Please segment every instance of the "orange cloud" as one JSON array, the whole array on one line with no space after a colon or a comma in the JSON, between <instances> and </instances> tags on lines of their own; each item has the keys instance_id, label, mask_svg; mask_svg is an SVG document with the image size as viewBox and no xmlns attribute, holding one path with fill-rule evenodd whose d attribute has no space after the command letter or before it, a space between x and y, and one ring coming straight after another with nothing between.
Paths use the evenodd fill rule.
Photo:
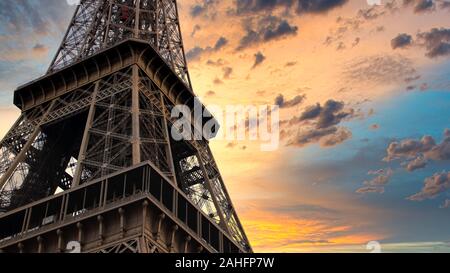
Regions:
<instances>
[{"instance_id":1,"label":"orange cloud","mask_svg":"<svg viewBox=\"0 0 450 273\"><path fill-rule=\"evenodd\" d=\"M316 215L317 218L299 217L295 217L280 212L274 213L260 208L265 206L257 202L252 208L243 210L240 214L253 248L257 252L325 252L329 249L339 247L351 245L365 246L369 241L385 239L386 235L361 230L358 225L342 223L339 221L331 221L325 218L321 219L320 214Z\"/></svg>"}]
</instances>

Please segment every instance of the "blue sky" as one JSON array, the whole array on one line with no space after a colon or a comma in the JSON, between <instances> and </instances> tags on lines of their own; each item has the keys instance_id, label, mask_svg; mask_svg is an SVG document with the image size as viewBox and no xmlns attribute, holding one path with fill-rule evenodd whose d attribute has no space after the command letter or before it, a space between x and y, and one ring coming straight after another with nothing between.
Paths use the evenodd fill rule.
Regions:
<instances>
[{"instance_id":1,"label":"blue sky","mask_svg":"<svg viewBox=\"0 0 450 273\"><path fill-rule=\"evenodd\" d=\"M425 135L432 135L438 142L443 140L443 129L450 127L450 94L449 90L431 89L424 92L416 91L412 94L408 92L400 92L395 96L388 99L369 103L366 107L377 107L376 113L362 120L357 120L346 123L353 133L352 139L341 145L325 150L315 146L307 147L299 158L310 157L309 166L315 166L320 170L325 169L334 170L331 175L323 179L314 172L315 178L320 177L316 183L317 187L328 188L336 188L340 191L353 192L361 186L361 182L370 178L367 173L372 170L391 168L395 171L382 194L370 194L357 196L358 201L375 208L391 212L395 212L391 219L384 219L383 228L397 231L394 236L379 240L384 243L443 241L450 241L450 219L448 209L440 206L450 197L450 193L446 192L434 199L421 202L412 202L406 198L420 191L423 186L423 180L435 173L450 170L448 161L434 162L425 169L417 171L413 174L408 172L397 162L383 162L388 144L395 140L399 140L407 138L419 139ZM438 67L439 76L450 74L449 66ZM378 124L379 128L375 130L367 130L372 124ZM446 249L444 244L439 250ZM400 250L408 251L400 246Z\"/></svg>"}]
</instances>

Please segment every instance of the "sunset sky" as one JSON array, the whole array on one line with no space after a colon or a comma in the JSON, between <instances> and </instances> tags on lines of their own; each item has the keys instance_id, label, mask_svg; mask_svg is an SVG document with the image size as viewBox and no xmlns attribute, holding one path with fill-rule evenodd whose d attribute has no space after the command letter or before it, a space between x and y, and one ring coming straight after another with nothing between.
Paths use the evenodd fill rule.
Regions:
<instances>
[{"instance_id":1,"label":"sunset sky","mask_svg":"<svg viewBox=\"0 0 450 273\"><path fill-rule=\"evenodd\" d=\"M281 143L277 151L261 152L259 142L211 141L212 149L240 218L255 252L367 252L366 243L379 240L384 251L450 251L450 0L381 0L380 6L371 6L364 0L179 0L178 5L185 48L194 90L206 105L279 105L281 110ZM20 113L12 104L13 91L17 86L44 74L54 55L75 8L63 0L0 0L0 135L3 136Z\"/></svg>"}]
</instances>

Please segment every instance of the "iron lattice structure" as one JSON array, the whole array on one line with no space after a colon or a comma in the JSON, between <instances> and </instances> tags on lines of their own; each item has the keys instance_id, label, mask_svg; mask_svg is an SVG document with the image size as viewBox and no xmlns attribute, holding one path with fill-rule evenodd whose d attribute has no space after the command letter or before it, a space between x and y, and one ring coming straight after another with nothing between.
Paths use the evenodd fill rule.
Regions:
<instances>
[{"instance_id":1,"label":"iron lattice structure","mask_svg":"<svg viewBox=\"0 0 450 273\"><path fill-rule=\"evenodd\" d=\"M249 243L224 184L223 180L206 139L174 141L171 134L175 121L171 116L171 110L178 104L189 105L192 110L195 99L189 79L178 20L176 0L83 0L78 7L63 41L49 70L45 76L15 90L14 103L22 109L22 114L0 143L0 210L9 211L52 195L57 191L69 190L124 169L145 162L150 162L169 180L183 191L199 209L205 213L225 231L237 243L245 249L251 250Z\"/></svg>"},{"instance_id":2,"label":"iron lattice structure","mask_svg":"<svg viewBox=\"0 0 450 273\"><path fill-rule=\"evenodd\" d=\"M50 67L49 72L58 70L70 64L92 55L102 49L114 46L119 42L131 38L136 38L149 42L182 80L191 87L184 51L176 0L83 0L77 8L68 30Z\"/></svg>"}]
</instances>

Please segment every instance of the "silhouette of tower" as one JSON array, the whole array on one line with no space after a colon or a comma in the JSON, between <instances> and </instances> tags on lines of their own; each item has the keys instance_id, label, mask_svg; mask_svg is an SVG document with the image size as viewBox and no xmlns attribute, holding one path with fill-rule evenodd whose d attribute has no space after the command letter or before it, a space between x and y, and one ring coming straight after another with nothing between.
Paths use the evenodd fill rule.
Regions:
<instances>
[{"instance_id":1,"label":"silhouette of tower","mask_svg":"<svg viewBox=\"0 0 450 273\"><path fill-rule=\"evenodd\" d=\"M77 246L85 252L251 252L250 245L228 194L206 138L174 140L176 119L170 116L175 105L186 105L193 111L197 101L193 92L188 72L175 0L82 0L78 6L56 55L44 76L18 88L14 94L14 103L23 113L0 143L0 252L67 252L67 244ZM192 123L193 130L202 130L201 125L216 121L211 117Z\"/></svg>"}]
</instances>

